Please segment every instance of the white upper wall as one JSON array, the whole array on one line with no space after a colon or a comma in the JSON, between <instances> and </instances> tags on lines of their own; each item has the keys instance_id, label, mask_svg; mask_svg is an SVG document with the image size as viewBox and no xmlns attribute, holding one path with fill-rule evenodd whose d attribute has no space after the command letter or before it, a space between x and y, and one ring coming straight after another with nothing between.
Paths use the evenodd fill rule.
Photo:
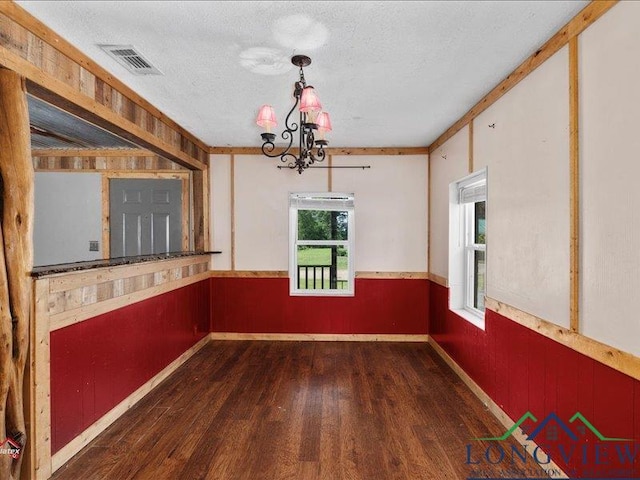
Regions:
<instances>
[{"instance_id":1,"label":"white upper wall","mask_svg":"<svg viewBox=\"0 0 640 480\"><path fill-rule=\"evenodd\" d=\"M290 192L323 192L327 190L326 169L307 170L301 175L289 169L281 170L276 168L279 162L260 155L235 155L234 163L235 179L235 265L237 270L253 270L280 271L288 269L288 247L289 243L288 228L288 205Z\"/></svg>"},{"instance_id":2,"label":"white upper wall","mask_svg":"<svg viewBox=\"0 0 640 480\"><path fill-rule=\"evenodd\" d=\"M427 155L393 156L333 156L333 165L370 165L371 169L308 169L301 175L294 171L276 169L279 162L260 155L234 155L234 210L231 216L230 185L230 155L214 155L211 159L211 220L213 248L222 250L223 254L214 256L214 270L226 270L231 268L231 220L233 216L235 235L235 270L288 271L288 194L295 192L328 192L330 174L334 192L355 193L355 271L427 272Z\"/></svg>"},{"instance_id":3,"label":"white upper wall","mask_svg":"<svg viewBox=\"0 0 640 480\"><path fill-rule=\"evenodd\" d=\"M356 239L355 270L361 271L427 272L427 155L412 155L405 156L333 156L333 164L344 166L369 165L371 169L332 169L332 183L334 192L355 193L355 225Z\"/></svg>"},{"instance_id":4,"label":"white upper wall","mask_svg":"<svg viewBox=\"0 0 640 480\"><path fill-rule=\"evenodd\" d=\"M487 296L562 326L569 327L569 143L568 48L564 47L474 120L474 170L488 167L487 234Z\"/></svg>"},{"instance_id":5,"label":"white upper wall","mask_svg":"<svg viewBox=\"0 0 640 480\"><path fill-rule=\"evenodd\" d=\"M214 255L212 261L213 269L218 270L231 270L231 192L230 188L231 158L229 155L211 155L209 172L210 176L209 180L210 190L210 212L216 213L210 216L211 250L218 250L223 253Z\"/></svg>"},{"instance_id":6,"label":"white upper wall","mask_svg":"<svg viewBox=\"0 0 640 480\"><path fill-rule=\"evenodd\" d=\"M581 329L583 334L633 354L640 355L640 325L637 306L634 299L640 290L640 190L637 185L640 175L638 118L640 65L637 54L640 50L640 2L620 2L581 35L579 44L581 189L581 314Z\"/></svg>"},{"instance_id":7,"label":"white upper wall","mask_svg":"<svg viewBox=\"0 0 640 480\"><path fill-rule=\"evenodd\" d=\"M430 175L431 201L430 212L431 216L430 225L430 259L429 272L448 279L449 217L449 184L466 176L469 172L469 127L465 126L439 148L430 153Z\"/></svg>"}]
</instances>

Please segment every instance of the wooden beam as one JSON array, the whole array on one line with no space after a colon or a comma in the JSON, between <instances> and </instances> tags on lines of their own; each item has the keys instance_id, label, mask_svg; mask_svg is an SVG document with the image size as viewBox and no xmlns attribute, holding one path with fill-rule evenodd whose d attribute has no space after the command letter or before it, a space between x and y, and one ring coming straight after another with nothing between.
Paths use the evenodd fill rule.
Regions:
<instances>
[{"instance_id":1,"label":"wooden beam","mask_svg":"<svg viewBox=\"0 0 640 480\"><path fill-rule=\"evenodd\" d=\"M434 150L442 145L456 133L505 94L512 88L565 45L573 38L578 35L616 4L618 0L598 0L590 3L558 32L519 66L457 121L435 140L429 147L429 152Z\"/></svg>"},{"instance_id":2,"label":"wooden beam","mask_svg":"<svg viewBox=\"0 0 640 480\"><path fill-rule=\"evenodd\" d=\"M150 150L135 148L131 148L129 149L40 149L32 150L32 157L153 157L158 155Z\"/></svg>"},{"instance_id":3,"label":"wooden beam","mask_svg":"<svg viewBox=\"0 0 640 480\"><path fill-rule=\"evenodd\" d=\"M327 155L341 155L345 156L352 155L387 155L391 156L402 155L425 155L429 153L428 147L337 147L335 148L329 148L325 149ZM262 155L261 147L209 147L209 154L225 154L248 155ZM297 154L298 149L292 149L292 153Z\"/></svg>"},{"instance_id":4,"label":"wooden beam","mask_svg":"<svg viewBox=\"0 0 640 480\"><path fill-rule=\"evenodd\" d=\"M78 92L68 85L45 74L36 67L5 49L0 48L0 64L8 65L11 69L19 72L29 79L28 86L29 93L41 99L111 132L142 147L192 170L201 170L205 168L205 164L149 132L140 126L120 116L109 108Z\"/></svg>"},{"instance_id":5,"label":"wooden beam","mask_svg":"<svg viewBox=\"0 0 640 480\"><path fill-rule=\"evenodd\" d=\"M570 126L569 130L570 138L570 331L579 332L579 295L580 291L579 280L580 257L579 242L580 227L579 194L579 89L578 66L578 37L572 37L569 42L569 104Z\"/></svg>"},{"instance_id":6,"label":"wooden beam","mask_svg":"<svg viewBox=\"0 0 640 480\"><path fill-rule=\"evenodd\" d=\"M15 72L0 67L0 175L2 179L0 183L1 216L0 225L0 414L0 439L10 438L21 445L23 450L28 440L23 403L23 382L27 360L32 309L32 282L29 275L33 261L33 245L32 238L34 207L34 175L30 147L30 131L25 81ZM7 455L0 455L0 479L19 479L23 456L13 459Z\"/></svg>"},{"instance_id":7,"label":"wooden beam","mask_svg":"<svg viewBox=\"0 0 640 480\"><path fill-rule=\"evenodd\" d=\"M328 167L327 172L327 190L328 192L332 192L333 184L333 180L332 169ZM328 162L328 166L332 168L333 162L333 158L331 154L329 154L328 156L327 154Z\"/></svg>"},{"instance_id":8,"label":"wooden beam","mask_svg":"<svg viewBox=\"0 0 640 480\"><path fill-rule=\"evenodd\" d=\"M2 1L0 5L0 12L35 35L92 74L123 94L128 98L201 148L206 151L208 147L205 143L186 130L106 70L92 60L78 49L14 2Z\"/></svg>"}]
</instances>

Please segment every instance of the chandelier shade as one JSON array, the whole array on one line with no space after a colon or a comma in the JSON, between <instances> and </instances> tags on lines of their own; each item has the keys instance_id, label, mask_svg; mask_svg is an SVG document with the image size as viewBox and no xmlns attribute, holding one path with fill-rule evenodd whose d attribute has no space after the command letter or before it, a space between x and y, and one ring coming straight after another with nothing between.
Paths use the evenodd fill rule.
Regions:
<instances>
[{"instance_id":1,"label":"chandelier shade","mask_svg":"<svg viewBox=\"0 0 640 480\"><path fill-rule=\"evenodd\" d=\"M306 83L303 68L311 64L311 59L303 55L295 55L291 60L293 64L299 67L299 80L294 83L294 95L295 102L285 120L284 130L280 136L289 144L280 152L275 152L276 148L275 144L276 136L270 129L278 125L273 108L269 105L263 105L260 109L255 123L266 130L260 135L263 141L262 150L263 154L270 158L278 158L289 168L297 170L299 174L316 162L322 162L326 156L324 148L328 143L324 137L326 132L331 131L331 123L327 112L322 111L322 106L314 88ZM297 106L299 116L299 123L295 123L291 117ZM298 135L298 151L296 152L293 147L296 131ZM317 131L319 138L314 137Z\"/></svg>"},{"instance_id":2,"label":"chandelier shade","mask_svg":"<svg viewBox=\"0 0 640 480\"><path fill-rule=\"evenodd\" d=\"M308 86L303 89L301 94L299 110L306 113L315 112L319 112L322 110L322 106L317 95L316 95L314 87Z\"/></svg>"},{"instance_id":3,"label":"chandelier shade","mask_svg":"<svg viewBox=\"0 0 640 480\"><path fill-rule=\"evenodd\" d=\"M332 130L332 128L330 118L328 113L326 112L320 112L316 120L317 127L319 132L328 132Z\"/></svg>"},{"instance_id":4,"label":"chandelier shade","mask_svg":"<svg viewBox=\"0 0 640 480\"><path fill-rule=\"evenodd\" d=\"M260 109L256 120L256 124L264 128L267 132L271 132L271 128L277 126L277 121L273 107L269 105L263 105Z\"/></svg>"}]
</instances>

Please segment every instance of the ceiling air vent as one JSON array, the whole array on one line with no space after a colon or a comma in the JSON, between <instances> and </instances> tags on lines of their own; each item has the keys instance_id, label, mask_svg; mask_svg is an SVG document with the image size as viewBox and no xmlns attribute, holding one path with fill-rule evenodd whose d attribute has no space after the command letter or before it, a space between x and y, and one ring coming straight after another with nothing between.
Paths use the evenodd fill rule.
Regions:
<instances>
[{"instance_id":1,"label":"ceiling air vent","mask_svg":"<svg viewBox=\"0 0 640 480\"><path fill-rule=\"evenodd\" d=\"M162 72L155 67L141 54L131 45L99 45L104 51L135 75L162 75Z\"/></svg>"}]
</instances>

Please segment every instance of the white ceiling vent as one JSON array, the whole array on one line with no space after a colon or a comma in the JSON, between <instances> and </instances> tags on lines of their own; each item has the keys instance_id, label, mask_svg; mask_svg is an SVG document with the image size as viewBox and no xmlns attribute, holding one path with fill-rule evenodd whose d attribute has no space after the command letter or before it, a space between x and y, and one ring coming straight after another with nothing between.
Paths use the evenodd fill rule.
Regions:
<instances>
[{"instance_id":1,"label":"white ceiling vent","mask_svg":"<svg viewBox=\"0 0 640 480\"><path fill-rule=\"evenodd\" d=\"M99 45L104 51L135 75L163 75L163 73L151 64L141 53L137 51L135 47L131 45Z\"/></svg>"}]
</instances>

